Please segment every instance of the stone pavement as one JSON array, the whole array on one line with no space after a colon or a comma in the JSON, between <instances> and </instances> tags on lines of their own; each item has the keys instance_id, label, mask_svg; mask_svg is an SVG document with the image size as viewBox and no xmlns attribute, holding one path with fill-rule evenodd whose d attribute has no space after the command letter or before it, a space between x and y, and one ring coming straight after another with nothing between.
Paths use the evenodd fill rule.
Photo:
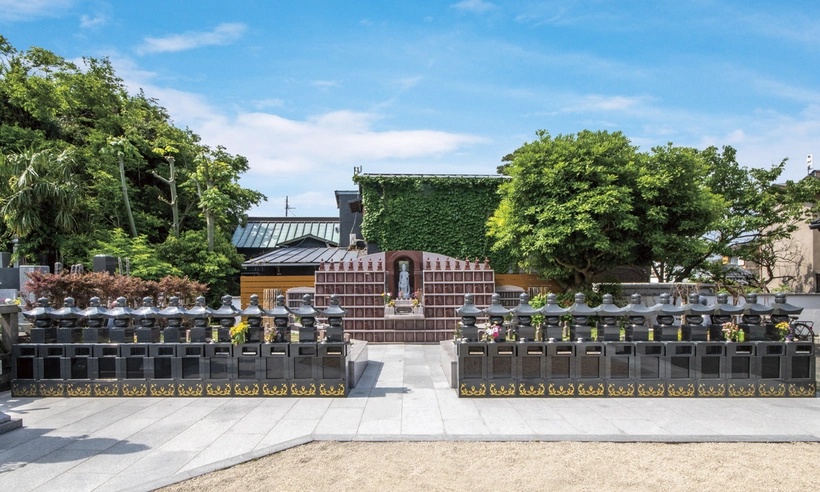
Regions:
<instances>
[{"instance_id":1,"label":"stone pavement","mask_svg":"<svg viewBox=\"0 0 820 492\"><path fill-rule=\"evenodd\" d=\"M0 490L147 490L314 440L478 440L643 441L820 441L820 398L768 399L575 398L563 399L460 399L448 384L439 365L439 345L369 345L370 363L358 386L345 398L11 398L9 393L0 394L0 410L15 418L23 418L24 428L0 436Z\"/></svg>"}]
</instances>

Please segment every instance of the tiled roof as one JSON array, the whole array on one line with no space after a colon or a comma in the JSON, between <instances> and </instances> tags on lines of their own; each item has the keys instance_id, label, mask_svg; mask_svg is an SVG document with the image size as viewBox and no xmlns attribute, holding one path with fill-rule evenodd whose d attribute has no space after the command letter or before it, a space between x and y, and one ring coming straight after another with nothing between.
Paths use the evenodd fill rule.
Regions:
<instances>
[{"instance_id":1,"label":"tiled roof","mask_svg":"<svg viewBox=\"0 0 820 492\"><path fill-rule=\"evenodd\" d=\"M360 251L343 248L334 247L328 248L296 248L284 247L248 260L241 266L246 267L275 266L296 266L319 265L321 260L337 262L358 258Z\"/></svg>"},{"instance_id":2,"label":"tiled roof","mask_svg":"<svg viewBox=\"0 0 820 492\"><path fill-rule=\"evenodd\" d=\"M338 230L339 222L338 218L249 218L246 226L238 226L232 238L232 242L236 248L270 249L279 247L285 244L293 244L304 238L312 237L334 246L338 245L340 235Z\"/></svg>"}]
</instances>

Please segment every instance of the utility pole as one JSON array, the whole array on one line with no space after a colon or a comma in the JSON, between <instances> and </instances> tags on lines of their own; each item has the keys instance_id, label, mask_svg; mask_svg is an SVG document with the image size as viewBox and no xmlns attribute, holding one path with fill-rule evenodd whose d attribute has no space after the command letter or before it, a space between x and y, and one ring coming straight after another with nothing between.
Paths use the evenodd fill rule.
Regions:
<instances>
[{"instance_id":1,"label":"utility pole","mask_svg":"<svg viewBox=\"0 0 820 492\"><path fill-rule=\"evenodd\" d=\"M291 210L295 210L295 208L289 206L288 196L286 196L285 205L285 216L288 217L288 211Z\"/></svg>"}]
</instances>

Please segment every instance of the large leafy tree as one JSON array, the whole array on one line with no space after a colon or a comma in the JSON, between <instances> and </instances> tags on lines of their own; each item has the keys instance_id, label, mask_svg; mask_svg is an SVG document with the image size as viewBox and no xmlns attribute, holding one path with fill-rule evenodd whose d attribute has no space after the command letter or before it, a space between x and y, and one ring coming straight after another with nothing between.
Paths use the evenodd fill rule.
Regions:
<instances>
[{"instance_id":1,"label":"large leafy tree","mask_svg":"<svg viewBox=\"0 0 820 492\"><path fill-rule=\"evenodd\" d=\"M508 247L522 267L533 269L560 282L577 286L590 284L594 276L613 266L648 262L649 258L641 243L641 222L633 190L639 171L637 148L621 133L583 131L576 135L559 135L553 138L547 131L539 131L537 140L526 144L505 159L509 162L499 170L513 179L501 185L502 202L490 222L490 234L496 237L496 248Z\"/></svg>"},{"instance_id":2,"label":"large leafy tree","mask_svg":"<svg viewBox=\"0 0 820 492\"><path fill-rule=\"evenodd\" d=\"M6 210L0 225L0 248L7 249L15 236L19 239L18 255L38 262L45 255L49 262L90 263L89 252L104 244L132 242L131 249L160 246L170 237L178 238L188 231L211 230L212 251L223 246L248 209L265 197L257 192L239 187L238 179L248 168L248 161L219 147L215 151L202 144L197 134L174 126L166 110L144 93L129 94L107 59L85 58L79 65L36 46L20 52L0 35L0 154L6 157L2 172ZM30 184L30 191L20 187L17 202L9 202L15 183ZM213 278L214 271L196 273L196 265L187 274ZM209 179L203 180L202 160L209 162ZM229 253L234 270L241 262L238 256ZM122 238L117 229L130 231L132 238ZM206 193L201 197L195 184L202 183ZM33 205L27 209L18 205L25 199ZM166 176L173 179L174 189L171 193ZM24 171L39 166L34 174ZM54 199L59 190L62 202ZM124 244L117 251L129 251Z\"/></svg>"},{"instance_id":3,"label":"large leafy tree","mask_svg":"<svg viewBox=\"0 0 820 492\"><path fill-rule=\"evenodd\" d=\"M815 179L775 184L783 170L784 162L770 169L746 169L737 163L735 150L729 147L700 150L666 144L643 154L620 133L582 131L576 135L552 135L539 130L537 140L526 144L505 158L505 163L499 170L513 178L501 187L502 200L489 225L497 247L509 247L521 266L532 268L572 288L588 286L596 275L618 265L649 265L662 281L677 281L718 271L711 263L723 256L737 256L762 264L773 263L777 243L786 239L810 213L804 204L813 200L819 189ZM771 277L762 279L764 285Z\"/></svg>"}]
</instances>

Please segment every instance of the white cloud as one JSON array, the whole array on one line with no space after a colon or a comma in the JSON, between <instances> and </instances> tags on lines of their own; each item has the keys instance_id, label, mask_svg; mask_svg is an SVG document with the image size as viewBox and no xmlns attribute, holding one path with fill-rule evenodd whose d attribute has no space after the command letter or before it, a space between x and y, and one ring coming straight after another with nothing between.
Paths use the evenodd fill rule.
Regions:
<instances>
[{"instance_id":1,"label":"white cloud","mask_svg":"<svg viewBox=\"0 0 820 492\"><path fill-rule=\"evenodd\" d=\"M310 82L311 86L326 90L332 87L338 87L340 86L339 82L330 80L315 80Z\"/></svg>"},{"instance_id":2,"label":"white cloud","mask_svg":"<svg viewBox=\"0 0 820 492\"><path fill-rule=\"evenodd\" d=\"M478 13L482 13L497 8L494 4L480 0L464 0L452 5L453 8L463 11L466 11Z\"/></svg>"},{"instance_id":3,"label":"white cloud","mask_svg":"<svg viewBox=\"0 0 820 492\"><path fill-rule=\"evenodd\" d=\"M80 27L86 29L91 29L99 27L107 23L108 17L104 14L97 14L93 17L86 15L82 15L80 21Z\"/></svg>"},{"instance_id":4,"label":"white cloud","mask_svg":"<svg viewBox=\"0 0 820 492\"><path fill-rule=\"evenodd\" d=\"M627 96L606 96L594 94L585 95L570 101L569 104L563 107L556 112L561 113L589 112L602 111L627 111L634 110L648 102L652 101L652 97L644 96L631 97Z\"/></svg>"},{"instance_id":5,"label":"white cloud","mask_svg":"<svg viewBox=\"0 0 820 492\"><path fill-rule=\"evenodd\" d=\"M383 118L379 114L342 110L315 115L304 119L291 119L269 112L257 111L228 114L197 94L161 87L155 84L156 74L140 69L129 59L109 52L112 63L131 93L135 93L141 88L167 110L178 126L192 128L208 146L224 145L229 151L249 158L250 170L243 179L243 185L262 191L272 200L251 212L256 215L281 215L284 207L274 201L287 194L297 210L298 216L325 215L336 208L332 190L354 188L351 178L354 166L364 166L374 172L377 168L381 172L462 172L448 160L470 146L485 143L486 139L474 135L427 129L403 130L379 130L376 124ZM275 107L279 100L266 100L274 102L268 107Z\"/></svg>"},{"instance_id":6,"label":"white cloud","mask_svg":"<svg viewBox=\"0 0 820 492\"><path fill-rule=\"evenodd\" d=\"M222 23L215 27L212 31L202 32L195 32L191 31L181 34L174 34L158 38L150 37L146 37L143 44L136 49L139 54L166 52L175 52L193 49L204 46L219 45L226 45L235 41L241 37L247 29L247 25L240 23Z\"/></svg>"},{"instance_id":7,"label":"white cloud","mask_svg":"<svg viewBox=\"0 0 820 492\"><path fill-rule=\"evenodd\" d=\"M74 3L73 0L0 0L0 20L14 21L29 20L44 17L52 17L60 15Z\"/></svg>"},{"instance_id":8,"label":"white cloud","mask_svg":"<svg viewBox=\"0 0 820 492\"><path fill-rule=\"evenodd\" d=\"M318 171L331 166L342 165L349 168L358 163L388 160L397 160L438 155L456 151L464 146L482 140L474 136L431 130L410 130L378 131L373 129L373 124L379 119L377 115L347 111L336 111L319 115L303 120L294 120L268 113L242 113L232 118L218 115L195 126L204 137L214 137L251 160L254 173L274 175ZM180 114L179 110L170 114Z\"/></svg>"},{"instance_id":9,"label":"white cloud","mask_svg":"<svg viewBox=\"0 0 820 492\"><path fill-rule=\"evenodd\" d=\"M395 80L395 85L402 91L404 91L412 88L419 84L423 80L423 76L413 76L411 77L405 77L399 78Z\"/></svg>"},{"instance_id":10,"label":"white cloud","mask_svg":"<svg viewBox=\"0 0 820 492\"><path fill-rule=\"evenodd\" d=\"M267 99L257 100L253 102L254 106L258 109L272 108L277 107L282 107L285 102L283 99L275 98L269 98Z\"/></svg>"}]
</instances>

